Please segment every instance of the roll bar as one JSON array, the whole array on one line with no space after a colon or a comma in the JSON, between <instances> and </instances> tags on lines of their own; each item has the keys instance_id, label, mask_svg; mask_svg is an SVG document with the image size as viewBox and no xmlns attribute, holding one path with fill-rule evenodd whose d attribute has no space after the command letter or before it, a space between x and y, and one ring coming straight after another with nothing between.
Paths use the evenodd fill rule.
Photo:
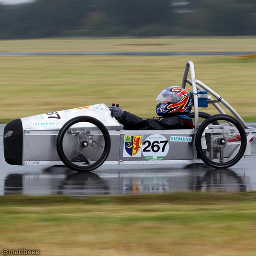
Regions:
<instances>
[{"instance_id":1,"label":"roll bar","mask_svg":"<svg viewBox=\"0 0 256 256\"><path fill-rule=\"evenodd\" d=\"M186 89L185 88L187 82L188 83L192 86L193 92L194 105L195 119L195 127L197 130L198 126L199 119L198 102L198 95L197 90L201 90L203 89L216 98L216 100L213 100L209 94L208 96L208 102L212 104L221 114L225 114L225 113L218 103L221 103L230 110L230 111L241 123L246 129L249 128L244 121L236 111L226 102L224 98L223 98L203 83L195 78L195 74L194 65L192 61L188 61L186 65L182 82L182 88ZM191 76L191 80L187 78L188 76L189 71L190 69Z\"/></svg>"}]
</instances>

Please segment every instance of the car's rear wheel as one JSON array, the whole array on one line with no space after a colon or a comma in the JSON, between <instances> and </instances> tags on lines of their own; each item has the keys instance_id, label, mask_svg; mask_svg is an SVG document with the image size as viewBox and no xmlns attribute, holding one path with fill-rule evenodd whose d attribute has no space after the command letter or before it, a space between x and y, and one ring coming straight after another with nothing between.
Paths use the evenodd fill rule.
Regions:
<instances>
[{"instance_id":1,"label":"car's rear wheel","mask_svg":"<svg viewBox=\"0 0 256 256\"><path fill-rule=\"evenodd\" d=\"M211 115L205 112L198 112L199 120L199 124L200 124L206 119L210 117L211 117ZM193 123L194 123L195 113L196 112L192 112L187 115L191 118L192 118ZM217 126L218 122L216 121L215 121L214 125L215 123Z\"/></svg>"},{"instance_id":2,"label":"car's rear wheel","mask_svg":"<svg viewBox=\"0 0 256 256\"><path fill-rule=\"evenodd\" d=\"M227 168L237 163L242 157L246 149L247 143L247 139L245 131L243 126L238 120L231 116L223 114L219 114L210 117L201 123L198 129L195 140L196 149L199 157L208 165L215 168Z\"/></svg>"}]
</instances>

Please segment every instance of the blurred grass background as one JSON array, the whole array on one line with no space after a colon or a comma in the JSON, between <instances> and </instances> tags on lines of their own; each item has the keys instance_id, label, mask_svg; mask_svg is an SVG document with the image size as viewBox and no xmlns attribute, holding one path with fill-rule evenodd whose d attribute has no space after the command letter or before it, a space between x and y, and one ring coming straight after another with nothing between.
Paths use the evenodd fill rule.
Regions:
<instances>
[{"instance_id":1,"label":"blurred grass background","mask_svg":"<svg viewBox=\"0 0 256 256\"><path fill-rule=\"evenodd\" d=\"M161 256L165 255L180 256L224 256L228 255L237 256L252 256L256 254L255 232L256 197L255 193L225 194L197 193L182 193L122 196L71 197L63 196L34 197L22 196L12 196L0 197L0 214L1 218L0 225L0 247L11 249L23 248L40 250L40 255L47 255L51 256L58 255L117 255L134 255Z\"/></svg>"},{"instance_id":2,"label":"blurred grass background","mask_svg":"<svg viewBox=\"0 0 256 256\"><path fill-rule=\"evenodd\" d=\"M0 40L0 52L50 52L69 51L73 52L84 51L97 51L101 52L108 51L120 52L125 51L131 52L136 51L154 51L158 52L173 51L177 52L182 51L186 52L191 51L199 52L200 51L214 52L227 51L256 51L256 36L246 37L179 37L175 37L157 37L135 38L122 37L112 38L92 38L88 37L72 38L56 38L12 40Z\"/></svg>"},{"instance_id":3,"label":"blurred grass background","mask_svg":"<svg viewBox=\"0 0 256 256\"><path fill-rule=\"evenodd\" d=\"M172 85L181 85L185 67L187 61L192 60L195 66L196 77L226 99L246 121L256 121L256 89L254 83L256 59L243 60L237 57L165 57L121 56L39 56L13 57L1 57L0 68L0 83L1 89L0 122L7 122L16 118L99 103L110 104L117 101L121 107L145 118L149 118L155 116L155 99L161 90ZM0 52L23 52L80 51L194 51L256 51L256 38L252 37L244 38L208 38L165 38L131 39L122 38L112 39L49 39L0 41ZM214 109L209 109L210 114L216 113Z\"/></svg>"}]
</instances>

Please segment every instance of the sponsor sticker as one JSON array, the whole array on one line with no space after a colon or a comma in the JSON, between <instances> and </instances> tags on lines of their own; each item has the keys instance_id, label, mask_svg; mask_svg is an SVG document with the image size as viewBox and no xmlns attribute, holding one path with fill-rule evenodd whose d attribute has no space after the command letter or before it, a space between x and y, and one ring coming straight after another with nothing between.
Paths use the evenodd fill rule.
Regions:
<instances>
[{"instance_id":1,"label":"sponsor sticker","mask_svg":"<svg viewBox=\"0 0 256 256\"><path fill-rule=\"evenodd\" d=\"M96 105L92 105L80 107L72 109L74 111L78 111L92 109L96 111L103 111L104 109L104 105L102 104L94 104Z\"/></svg>"},{"instance_id":2,"label":"sponsor sticker","mask_svg":"<svg viewBox=\"0 0 256 256\"><path fill-rule=\"evenodd\" d=\"M143 143L142 147L142 151L145 158L150 161L155 161L162 160L167 154L169 150L169 144L167 139L162 135L158 134L153 134L155 135L151 135L148 137L146 139Z\"/></svg>"},{"instance_id":3,"label":"sponsor sticker","mask_svg":"<svg viewBox=\"0 0 256 256\"><path fill-rule=\"evenodd\" d=\"M84 106L82 107L74 108L71 110L77 110L75 111L82 110L92 109L92 106Z\"/></svg>"},{"instance_id":4,"label":"sponsor sticker","mask_svg":"<svg viewBox=\"0 0 256 256\"><path fill-rule=\"evenodd\" d=\"M123 157L141 157L141 146L142 136L125 136L124 139L124 144Z\"/></svg>"},{"instance_id":5,"label":"sponsor sticker","mask_svg":"<svg viewBox=\"0 0 256 256\"><path fill-rule=\"evenodd\" d=\"M103 111L104 109L104 105L100 104L96 104L98 105L94 105L92 106L94 110L99 111Z\"/></svg>"},{"instance_id":6,"label":"sponsor sticker","mask_svg":"<svg viewBox=\"0 0 256 256\"><path fill-rule=\"evenodd\" d=\"M171 136L170 139L171 142L192 142L192 137L178 136Z\"/></svg>"},{"instance_id":7,"label":"sponsor sticker","mask_svg":"<svg viewBox=\"0 0 256 256\"><path fill-rule=\"evenodd\" d=\"M25 161L25 165L40 165L40 161Z\"/></svg>"},{"instance_id":8,"label":"sponsor sticker","mask_svg":"<svg viewBox=\"0 0 256 256\"><path fill-rule=\"evenodd\" d=\"M32 125L35 126L55 126L56 124L56 122L54 121L41 121L37 122L33 122Z\"/></svg>"}]
</instances>

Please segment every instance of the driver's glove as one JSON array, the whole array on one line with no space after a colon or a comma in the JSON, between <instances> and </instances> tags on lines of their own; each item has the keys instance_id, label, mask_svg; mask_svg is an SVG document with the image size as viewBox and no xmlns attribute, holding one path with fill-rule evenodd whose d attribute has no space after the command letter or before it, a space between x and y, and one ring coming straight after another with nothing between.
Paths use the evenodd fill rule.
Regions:
<instances>
[{"instance_id":1,"label":"driver's glove","mask_svg":"<svg viewBox=\"0 0 256 256\"><path fill-rule=\"evenodd\" d=\"M120 108L115 106L111 106L109 109L111 112L111 116L114 117L118 120L119 120L119 119L124 112L124 110Z\"/></svg>"}]
</instances>

